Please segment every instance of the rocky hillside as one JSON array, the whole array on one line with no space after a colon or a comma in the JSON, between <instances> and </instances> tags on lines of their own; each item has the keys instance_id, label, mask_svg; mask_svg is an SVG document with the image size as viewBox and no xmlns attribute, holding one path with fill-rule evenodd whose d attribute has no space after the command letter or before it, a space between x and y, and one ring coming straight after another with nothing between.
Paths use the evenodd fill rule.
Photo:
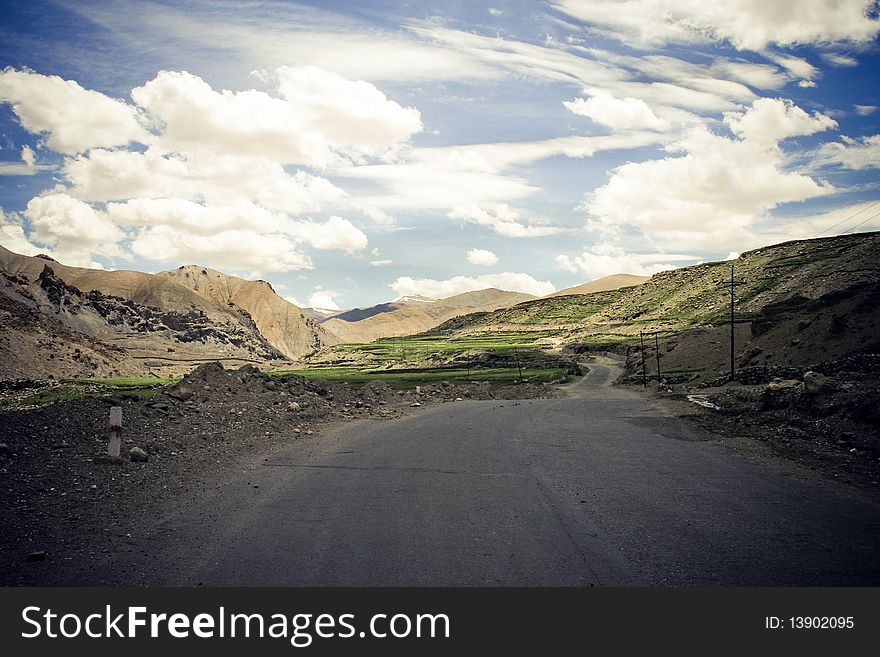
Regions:
<instances>
[{"instance_id":1,"label":"rocky hillside","mask_svg":"<svg viewBox=\"0 0 880 657\"><path fill-rule=\"evenodd\" d=\"M860 352L880 352L880 233L865 233L810 240L793 241L752 250L731 261L707 263L660 273L641 285L596 293L539 299L498 311L459 317L435 329L451 336L473 336L513 331L534 333L536 341L555 346L576 344L605 345L636 340L640 331L661 333L661 348L665 369L722 370L729 361L729 327L731 267L735 285L736 357L744 367L771 364L803 366Z\"/></svg>"},{"instance_id":2,"label":"rocky hillside","mask_svg":"<svg viewBox=\"0 0 880 657\"><path fill-rule=\"evenodd\" d=\"M189 266L154 275L130 271L106 271L69 267L47 258L20 256L0 247L0 379L158 374L174 374L192 369L193 364L213 359L235 364L293 360L335 341L313 321L304 317L297 307L278 297L268 283L247 281L204 268Z\"/></svg>"},{"instance_id":3,"label":"rocky hillside","mask_svg":"<svg viewBox=\"0 0 880 657\"><path fill-rule=\"evenodd\" d=\"M491 288L462 294L439 300L430 300L422 298L411 298L363 309L355 309L335 316L322 322L321 326L343 343L363 343L386 337L405 336L430 330L451 318L469 313L491 311L512 306L536 298L527 294Z\"/></svg>"}]
</instances>

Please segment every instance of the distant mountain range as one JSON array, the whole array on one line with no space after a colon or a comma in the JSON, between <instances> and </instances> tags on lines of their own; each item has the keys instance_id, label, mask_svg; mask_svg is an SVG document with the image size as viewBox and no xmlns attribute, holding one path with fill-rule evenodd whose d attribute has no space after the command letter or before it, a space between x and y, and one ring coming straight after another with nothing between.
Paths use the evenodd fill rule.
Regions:
<instances>
[{"instance_id":1,"label":"distant mountain range","mask_svg":"<svg viewBox=\"0 0 880 657\"><path fill-rule=\"evenodd\" d=\"M66 266L46 256L25 256L0 248L0 379L79 376L170 375L188 371L196 363L217 359L236 366L245 363L280 363L296 361L337 343L364 342L428 331L455 317L499 310L537 299L532 295L489 288L437 300L414 295L366 308L346 310L301 309L277 295L267 281L250 281L194 264L154 274L122 270L110 271ZM641 282L643 278L621 274L570 289L602 289Z\"/></svg>"},{"instance_id":2,"label":"distant mountain range","mask_svg":"<svg viewBox=\"0 0 880 657\"><path fill-rule=\"evenodd\" d=\"M428 331L455 317L475 313L483 313L511 307L538 298L532 295L491 288L477 291L464 293L443 299L433 299L419 295L403 296L393 301L369 307L336 312L332 314L316 309L305 309L304 312L316 320L328 331L344 343L363 343L386 337L397 337ZM611 290L640 284L647 281L648 277L625 274L616 274L550 294L543 298Z\"/></svg>"},{"instance_id":3,"label":"distant mountain range","mask_svg":"<svg viewBox=\"0 0 880 657\"><path fill-rule=\"evenodd\" d=\"M409 335L426 331L453 317L474 312L492 311L536 298L531 295L490 288L482 290L460 294L445 299L433 300L422 297L404 297L399 300L366 308L360 308L342 312L321 322L321 327L333 335L342 343L353 343L370 342L379 338Z\"/></svg>"}]
</instances>

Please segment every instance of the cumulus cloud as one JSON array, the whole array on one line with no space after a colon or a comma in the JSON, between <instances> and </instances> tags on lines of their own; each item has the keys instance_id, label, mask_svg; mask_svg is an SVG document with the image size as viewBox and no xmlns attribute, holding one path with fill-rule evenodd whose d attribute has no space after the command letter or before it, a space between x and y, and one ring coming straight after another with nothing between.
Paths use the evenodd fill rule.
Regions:
<instances>
[{"instance_id":1,"label":"cumulus cloud","mask_svg":"<svg viewBox=\"0 0 880 657\"><path fill-rule=\"evenodd\" d=\"M728 41L738 49L760 51L772 44L787 46L802 44L820 44L840 42L868 43L878 34L878 22L872 13L873 0L776 0L772 2L749 0L730 0L718 3L698 0L559 0L553 5L560 11L637 46L654 46L672 42L685 43L702 43L714 41Z\"/></svg>"},{"instance_id":2,"label":"cumulus cloud","mask_svg":"<svg viewBox=\"0 0 880 657\"><path fill-rule=\"evenodd\" d=\"M313 267L309 257L297 250L297 242L285 235L232 229L201 235L181 231L169 226L151 226L139 230L132 241L131 250L136 254L146 259L162 262L181 262L205 264L220 269L248 270L255 275L265 272L282 272Z\"/></svg>"},{"instance_id":3,"label":"cumulus cloud","mask_svg":"<svg viewBox=\"0 0 880 657\"><path fill-rule=\"evenodd\" d=\"M423 278L400 277L390 284L391 289L400 297L418 295L435 299L441 299L467 292L491 288L520 292L537 296L544 296L557 290L550 281L539 281L527 274L521 273L504 272L497 274L488 274L475 277L457 276L444 280L439 280Z\"/></svg>"},{"instance_id":4,"label":"cumulus cloud","mask_svg":"<svg viewBox=\"0 0 880 657\"><path fill-rule=\"evenodd\" d=\"M725 114L725 122L733 133L749 143L767 147L772 146L789 137L812 134L837 127L837 123L826 115L816 112L809 114L789 101L769 98L762 98L755 101L747 112L734 112Z\"/></svg>"},{"instance_id":5,"label":"cumulus cloud","mask_svg":"<svg viewBox=\"0 0 880 657\"><path fill-rule=\"evenodd\" d=\"M340 156L356 157L365 154L376 154L422 130L419 112L413 108L404 108L389 99L371 83L349 81L339 75L311 66L297 68L282 67L277 70L279 97L260 91L216 91L202 79L186 72L162 71L152 80L132 91L133 100L164 126L159 139L163 149L173 152L222 152L248 156L262 156L281 163L296 163L324 168Z\"/></svg>"},{"instance_id":6,"label":"cumulus cloud","mask_svg":"<svg viewBox=\"0 0 880 657\"><path fill-rule=\"evenodd\" d=\"M653 254L638 254L625 252L621 247L611 244L598 244L586 249L576 256L560 255L554 259L560 269L585 276L588 281L615 274L624 273L645 276L673 268L671 263L685 261L695 262L695 257L685 255Z\"/></svg>"},{"instance_id":7,"label":"cumulus cloud","mask_svg":"<svg viewBox=\"0 0 880 657\"><path fill-rule=\"evenodd\" d=\"M326 310L333 310L337 311L341 309L335 299L335 298L341 295L337 292L321 289L309 295L308 302L309 307Z\"/></svg>"},{"instance_id":8,"label":"cumulus cloud","mask_svg":"<svg viewBox=\"0 0 880 657\"><path fill-rule=\"evenodd\" d=\"M594 88L588 90L589 98L577 98L572 101L565 101L563 105L573 113L590 118L595 122L614 129L635 129L664 130L670 125L656 116L647 103L640 99L629 97L618 99L609 93Z\"/></svg>"},{"instance_id":9,"label":"cumulus cloud","mask_svg":"<svg viewBox=\"0 0 880 657\"><path fill-rule=\"evenodd\" d=\"M472 264L479 266L491 267L496 265L498 262L498 257L491 251L483 249L473 249L467 252L467 260Z\"/></svg>"},{"instance_id":10,"label":"cumulus cloud","mask_svg":"<svg viewBox=\"0 0 880 657\"><path fill-rule=\"evenodd\" d=\"M99 257L116 257L125 255L117 243L123 238L123 232L101 212L97 212L90 206L63 193L52 193L30 199L23 214L29 221L31 229L28 238L31 242L49 247L58 260L70 265L101 268L95 259Z\"/></svg>"},{"instance_id":11,"label":"cumulus cloud","mask_svg":"<svg viewBox=\"0 0 880 657\"><path fill-rule=\"evenodd\" d=\"M784 155L778 142L791 136L813 134L834 125L832 119L820 114L810 115L787 101L760 98L745 112L725 114L725 122L737 138L717 135L704 128L694 130L670 148L685 155L623 165L613 170L610 180L588 197L585 207L594 218L593 226L599 228L634 226L657 245L688 244L707 247L732 246L750 238L750 229L757 220L781 203L804 200L834 191L830 184L817 182L808 176L784 169Z\"/></svg>"},{"instance_id":12,"label":"cumulus cloud","mask_svg":"<svg viewBox=\"0 0 880 657\"><path fill-rule=\"evenodd\" d=\"M121 146L133 141L146 142L150 136L139 123L136 109L124 102L82 87L77 82L54 76L48 76L29 71L6 68L0 74L0 102L9 103L23 128L29 132L42 135L47 147L57 152L71 154L97 147Z\"/></svg>"},{"instance_id":13,"label":"cumulus cloud","mask_svg":"<svg viewBox=\"0 0 880 657\"><path fill-rule=\"evenodd\" d=\"M217 91L200 78L185 72L164 71L132 92L133 105L81 87L75 82L8 68L0 74L0 100L10 103L25 130L44 135L45 146L66 156L60 170L64 184L55 187L57 193L33 199L25 214L32 227L26 238L51 248L70 264L94 264L94 257L131 254L166 262L197 259L219 267L250 271L283 271L311 266L311 260L297 248L303 245L352 253L367 247L367 236L347 219L334 215L322 221L300 216L332 207L361 211L379 220L388 218L382 211L351 198L327 179L302 170L290 171L291 166L317 167L379 155L422 129L418 110L401 107L368 82L352 81L314 67L282 67L275 72L276 95L253 90ZM0 172L22 174L41 168L32 149L26 145L16 166L0 166ZM125 148L130 141L139 141L147 148ZM262 253L272 262L261 265Z\"/></svg>"},{"instance_id":14,"label":"cumulus cloud","mask_svg":"<svg viewBox=\"0 0 880 657\"><path fill-rule=\"evenodd\" d=\"M29 256L33 256L41 253L46 253L47 249L42 249L31 243L25 234L20 221L7 216L6 212L0 209L0 244L7 249L16 253Z\"/></svg>"},{"instance_id":15,"label":"cumulus cloud","mask_svg":"<svg viewBox=\"0 0 880 657\"><path fill-rule=\"evenodd\" d=\"M368 240L366 235L347 220L337 216L332 216L324 223L309 220L294 222L285 230L290 234L301 237L317 249L336 249L351 253L366 248Z\"/></svg>"},{"instance_id":16,"label":"cumulus cloud","mask_svg":"<svg viewBox=\"0 0 880 657\"><path fill-rule=\"evenodd\" d=\"M856 112L859 116L868 116L872 114L878 110L878 106L874 105L863 105L855 104L854 108Z\"/></svg>"},{"instance_id":17,"label":"cumulus cloud","mask_svg":"<svg viewBox=\"0 0 880 657\"><path fill-rule=\"evenodd\" d=\"M825 143L819 150L818 159L819 163L838 165L848 169L856 170L880 168L880 134L866 136L856 139L845 136L838 142Z\"/></svg>"},{"instance_id":18,"label":"cumulus cloud","mask_svg":"<svg viewBox=\"0 0 880 657\"><path fill-rule=\"evenodd\" d=\"M520 211L505 204L501 203L487 210L482 208L475 204L457 204L448 215L451 219L459 219L489 227L495 232L503 236L516 238L548 236L559 232L560 228L533 221L524 220L521 216Z\"/></svg>"}]
</instances>

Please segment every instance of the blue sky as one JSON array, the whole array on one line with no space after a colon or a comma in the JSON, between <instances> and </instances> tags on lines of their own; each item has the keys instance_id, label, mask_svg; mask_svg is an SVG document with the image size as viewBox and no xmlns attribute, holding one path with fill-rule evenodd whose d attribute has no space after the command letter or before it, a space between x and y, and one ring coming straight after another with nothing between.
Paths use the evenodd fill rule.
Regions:
<instances>
[{"instance_id":1,"label":"blue sky","mask_svg":"<svg viewBox=\"0 0 880 657\"><path fill-rule=\"evenodd\" d=\"M25 254L47 253L66 264L157 271L192 262L271 282L279 293L301 305L341 308L374 304L409 293L438 297L489 286L541 294L616 272L645 273L729 256L764 244L850 230L880 230L878 171L880 165L878 5L861 0L732 0L722 3L675 0L560 0L553 2L17 2L5 2L0 34L0 245Z\"/></svg>"}]
</instances>

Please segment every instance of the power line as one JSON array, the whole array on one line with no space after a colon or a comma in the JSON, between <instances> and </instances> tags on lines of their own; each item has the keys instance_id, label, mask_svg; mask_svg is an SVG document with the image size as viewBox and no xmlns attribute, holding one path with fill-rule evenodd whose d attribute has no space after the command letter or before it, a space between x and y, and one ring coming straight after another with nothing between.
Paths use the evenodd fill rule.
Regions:
<instances>
[{"instance_id":1,"label":"power line","mask_svg":"<svg viewBox=\"0 0 880 657\"><path fill-rule=\"evenodd\" d=\"M863 212L875 206L876 205L880 204L880 199L879 199L853 214L838 222L826 229L819 233L814 236L818 237L857 216Z\"/></svg>"},{"instance_id":2,"label":"power line","mask_svg":"<svg viewBox=\"0 0 880 657\"><path fill-rule=\"evenodd\" d=\"M852 232L857 228L871 220L879 216L880 216L880 212L878 212L862 221L846 231L844 232L847 233Z\"/></svg>"}]
</instances>

